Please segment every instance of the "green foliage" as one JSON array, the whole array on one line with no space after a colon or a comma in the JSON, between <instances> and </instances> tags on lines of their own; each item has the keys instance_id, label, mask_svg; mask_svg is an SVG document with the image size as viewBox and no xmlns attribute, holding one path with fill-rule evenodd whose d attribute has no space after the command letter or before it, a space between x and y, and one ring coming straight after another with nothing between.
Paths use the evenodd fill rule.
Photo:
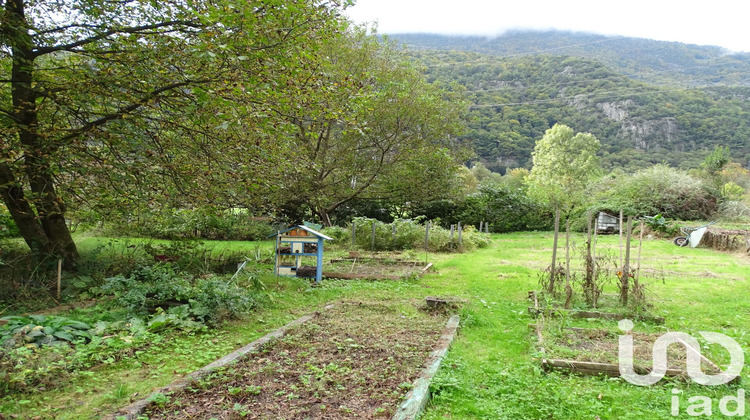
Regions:
<instances>
[{"instance_id":1,"label":"green foliage","mask_svg":"<svg viewBox=\"0 0 750 420\"><path fill-rule=\"evenodd\" d=\"M378 199L384 197L399 204L445 196L452 191L451 185L463 154L450 139L462 129L461 114L465 109L463 96L457 87L428 81L396 44L382 39L362 28L351 28L325 48L326 59L321 63L320 74L324 75L322 95L289 115L289 119L295 125L293 144L297 153L292 159L297 163L285 177L279 178L285 187L278 190L281 200L304 203L327 226L332 225L331 214L341 206L355 199Z\"/></svg>"},{"instance_id":2,"label":"green foliage","mask_svg":"<svg viewBox=\"0 0 750 420\"><path fill-rule=\"evenodd\" d=\"M276 231L275 227L268 222L256 220L240 209L221 211L206 209L171 209L163 212L139 212L135 218L117 223L110 222L105 225L104 232L124 236L140 236L158 239L176 240L181 239L241 240L263 240Z\"/></svg>"},{"instance_id":3,"label":"green foliage","mask_svg":"<svg viewBox=\"0 0 750 420\"><path fill-rule=\"evenodd\" d=\"M612 175L601 180L596 188L598 200L597 206L602 209L617 211L623 209L625 213L637 216L643 216L659 214L666 218L684 220L706 220L711 218L718 209L718 200L707 187L701 179L691 176L687 172L664 165L658 165L639 171L632 175Z\"/></svg>"},{"instance_id":4,"label":"green foliage","mask_svg":"<svg viewBox=\"0 0 750 420\"><path fill-rule=\"evenodd\" d=\"M20 234L16 225L9 213L5 209L0 203L0 239L12 237L16 237Z\"/></svg>"},{"instance_id":5,"label":"green foliage","mask_svg":"<svg viewBox=\"0 0 750 420\"><path fill-rule=\"evenodd\" d=\"M354 218L352 222L356 228L355 240L357 248L373 251L372 242L373 225L375 228L375 251L415 249L425 249L426 227L411 219L396 219L390 224L367 218ZM429 230L428 250L434 252L448 252L460 250L469 250L489 246L490 240L486 235L478 232L471 226L465 226L462 235L462 247L458 247L458 235L454 232L452 242L450 231L438 225L432 224ZM333 244L343 247L351 246L351 228L334 227L325 229L324 233L334 238Z\"/></svg>"},{"instance_id":6,"label":"green foliage","mask_svg":"<svg viewBox=\"0 0 750 420\"><path fill-rule=\"evenodd\" d=\"M489 223L489 230L496 233L529 230L536 230L548 228L550 218L548 209L531 200L527 195L525 189L512 187L506 183L494 186L482 186L478 192L470 195L458 206L457 219L468 225L478 226L480 222Z\"/></svg>"},{"instance_id":7,"label":"green foliage","mask_svg":"<svg viewBox=\"0 0 750 420\"><path fill-rule=\"evenodd\" d=\"M674 225L671 221L664 217L660 214L653 216L644 216L643 219L646 226L651 230L655 232L672 235L678 232L678 226Z\"/></svg>"},{"instance_id":8,"label":"green foliage","mask_svg":"<svg viewBox=\"0 0 750 420\"><path fill-rule=\"evenodd\" d=\"M0 327L0 345L13 347L26 346L40 347L44 346L65 345L78 341L84 341L91 338L87 330L91 329L88 324L64 317L37 315L28 316L13 316L2 318L9 322L5 325Z\"/></svg>"},{"instance_id":9,"label":"green foliage","mask_svg":"<svg viewBox=\"0 0 750 420\"><path fill-rule=\"evenodd\" d=\"M18 347L14 348L0 347L0 397L13 393L21 392L40 387L53 386L68 378L68 357L72 351L68 346L49 346L41 348Z\"/></svg>"},{"instance_id":10,"label":"green foliage","mask_svg":"<svg viewBox=\"0 0 750 420\"><path fill-rule=\"evenodd\" d=\"M176 273L170 264L159 264L154 266L146 266L136 269L128 277L121 275L107 279L100 289L101 293L114 296L114 303L127 309L133 316L146 317L150 314L156 313L149 321L149 330L156 331L167 327L194 328L201 326L187 321L197 321L203 324L215 325L224 320L238 318L260 305L263 299L259 295L217 278L201 278L194 280Z\"/></svg>"},{"instance_id":11,"label":"green foliage","mask_svg":"<svg viewBox=\"0 0 750 420\"><path fill-rule=\"evenodd\" d=\"M531 155L535 141L557 122L594 134L602 143L600 155L603 167L633 170L664 162L684 169L697 167L715 145L730 146L734 159L745 164L750 157L750 126L744 123L750 118L750 103L746 99L750 91L745 82L736 78L743 73L732 70L729 74L702 74L726 71L729 67L713 64L721 62L731 66L747 66L746 60L693 46L681 46L677 65L653 51L673 50L676 45L651 41L651 46L640 45L633 50L616 48L599 52L584 51L618 44L571 40L576 38L599 37L576 34L548 33L527 33L516 36L509 35L491 39L398 35L398 39L415 46L412 53L431 79L457 82L471 92L472 107L469 113L468 130L461 138L470 141L477 157L492 171L502 173L513 167L531 167ZM734 78L737 85L696 89L694 85L714 85L718 77L725 81ZM557 55L527 54L540 49L553 51ZM705 56L713 56L711 65L697 65ZM645 75L643 68L652 67L660 69ZM646 41L622 39L622 43L640 43ZM689 83L691 79L705 77L703 82ZM519 37L524 39L521 46L515 44ZM675 89L675 84L692 88ZM647 67L641 60L649 56ZM647 78L657 84L645 84ZM663 89L658 83L665 83L668 89ZM563 55L557 50L564 45Z\"/></svg>"},{"instance_id":12,"label":"green foliage","mask_svg":"<svg viewBox=\"0 0 750 420\"><path fill-rule=\"evenodd\" d=\"M741 199L745 193L745 189L739 185L731 181L723 184L720 190L720 194L723 199L728 200L733 200L737 201Z\"/></svg>"},{"instance_id":13,"label":"green foliage","mask_svg":"<svg viewBox=\"0 0 750 420\"><path fill-rule=\"evenodd\" d=\"M725 146L716 146L714 150L705 158L701 166L708 174L713 175L720 171L731 161L731 157L729 147Z\"/></svg>"},{"instance_id":14,"label":"green foliage","mask_svg":"<svg viewBox=\"0 0 750 420\"><path fill-rule=\"evenodd\" d=\"M529 195L544 203L561 210L568 211L586 201L589 182L599 173L600 169L596 154L599 148L599 142L593 135L586 133L574 134L572 129L564 125L558 124L545 132L544 136L536 142L533 154L533 167L527 179L529 190Z\"/></svg>"}]
</instances>

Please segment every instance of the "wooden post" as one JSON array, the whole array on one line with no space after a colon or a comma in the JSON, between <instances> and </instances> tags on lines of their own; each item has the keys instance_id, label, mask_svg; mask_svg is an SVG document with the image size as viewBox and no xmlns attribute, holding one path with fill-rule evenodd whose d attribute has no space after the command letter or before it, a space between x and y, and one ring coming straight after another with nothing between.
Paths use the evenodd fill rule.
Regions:
<instances>
[{"instance_id":1,"label":"wooden post","mask_svg":"<svg viewBox=\"0 0 750 420\"><path fill-rule=\"evenodd\" d=\"M61 298L61 275L62 263L62 259L58 259L57 270L57 296L58 302Z\"/></svg>"},{"instance_id":2,"label":"wooden post","mask_svg":"<svg viewBox=\"0 0 750 420\"><path fill-rule=\"evenodd\" d=\"M479 232L483 232L483 221L480 221L479 230Z\"/></svg>"},{"instance_id":3,"label":"wooden post","mask_svg":"<svg viewBox=\"0 0 750 420\"><path fill-rule=\"evenodd\" d=\"M376 223L377 222L373 221L372 226L371 245L371 249L374 253L375 249L375 239Z\"/></svg>"},{"instance_id":4,"label":"wooden post","mask_svg":"<svg viewBox=\"0 0 750 420\"><path fill-rule=\"evenodd\" d=\"M453 245L455 229L455 225L451 225L450 234L450 239L449 246L450 244L450 249L453 249Z\"/></svg>"},{"instance_id":5,"label":"wooden post","mask_svg":"<svg viewBox=\"0 0 750 420\"><path fill-rule=\"evenodd\" d=\"M624 210L620 209L619 222L619 244L620 256L619 265L620 269L622 269L623 263L623 211Z\"/></svg>"},{"instance_id":6,"label":"wooden post","mask_svg":"<svg viewBox=\"0 0 750 420\"><path fill-rule=\"evenodd\" d=\"M557 247L558 241L559 229L560 211L558 207L555 212L554 231L553 245L552 256L552 263L550 269L550 279L548 287L548 292L553 294L555 281L556 265Z\"/></svg>"},{"instance_id":7,"label":"wooden post","mask_svg":"<svg viewBox=\"0 0 750 420\"><path fill-rule=\"evenodd\" d=\"M621 273L621 304L626 307L628 303L629 275L630 245L632 230L632 216L628 216L627 226L626 243L625 254L625 258Z\"/></svg>"},{"instance_id":8,"label":"wooden post","mask_svg":"<svg viewBox=\"0 0 750 420\"><path fill-rule=\"evenodd\" d=\"M352 221L352 235L351 233L352 241L352 248L353 250L356 246L356 240L355 242L356 235L356 225L354 221Z\"/></svg>"},{"instance_id":9,"label":"wooden post","mask_svg":"<svg viewBox=\"0 0 750 420\"><path fill-rule=\"evenodd\" d=\"M566 219L566 274L565 272L566 278L566 299L564 307L569 310L572 297L572 293L573 291L570 285L570 219L568 216Z\"/></svg>"},{"instance_id":10,"label":"wooden post","mask_svg":"<svg viewBox=\"0 0 750 420\"><path fill-rule=\"evenodd\" d=\"M318 237L317 241L316 260L316 271L315 282L320 283L322 279L322 275L323 269L322 271L323 259L323 243L324 241L322 237ZM304 250L304 243L303 245L303 252Z\"/></svg>"},{"instance_id":11,"label":"wooden post","mask_svg":"<svg viewBox=\"0 0 750 420\"><path fill-rule=\"evenodd\" d=\"M596 308L598 299L598 291L597 286L598 272L596 256L596 248L598 236L598 213L594 220L593 241L591 253L592 265L593 269L592 278L592 284L596 291L597 296L594 297L593 307Z\"/></svg>"},{"instance_id":12,"label":"wooden post","mask_svg":"<svg viewBox=\"0 0 750 420\"><path fill-rule=\"evenodd\" d=\"M639 281L640 267L641 259L642 245L644 226L644 222L645 221L641 220L639 226L640 231L639 234L639 245L637 257L637 263L635 275L634 280L634 288L639 291Z\"/></svg>"},{"instance_id":13,"label":"wooden post","mask_svg":"<svg viewBox=\"0 0 750 420\"><path fill-rule=\"evenodd\" d=\"M429 241L429 236L430 222L427 222L425 225L425 249L426 253L428 251Z\"/></svg>"}]
</instances>

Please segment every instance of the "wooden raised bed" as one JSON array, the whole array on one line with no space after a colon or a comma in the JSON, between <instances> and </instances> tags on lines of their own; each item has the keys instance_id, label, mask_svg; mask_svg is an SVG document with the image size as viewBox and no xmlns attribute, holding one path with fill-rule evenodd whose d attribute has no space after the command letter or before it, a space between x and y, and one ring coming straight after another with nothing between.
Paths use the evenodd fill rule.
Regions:
<instances>
[{"instance_id":1,"label":"wooden raised bed","mask_svg":"<svg viewBox=\"0 0 750 420\"><path fill-rule=\"evenodd\" d=\"M408 319L400 315L403 307L388 303L355 301L328 306L326 311L303 317L272 333L152 394L150 399L142 400L122 409L109 418L133 419L147 417L155 419L204 418L322 418L334 420L354 418L386 418L390 416L399 420L411 420L417 417L429 398L429 385L456 333L459 321L458 316L440 316L418 312ZM159 393L164 401L154 404L150 403ZM406 394L405 383L411 383L410 391Z\"/></svg>"},{"instance_id":2,"label":"wooden raised bed","mask_svg":"<svg viewBox=\"0 0 750 420\"><path fill-rule=\"evenodd\" d=\"M597 376L602 375L612 377L621 377L619 363L605 362L593 360L579 360L567 358L557 358L549 354L549 347L545 343L542 332L542 323L529 325L535 330L537 340L542 357L540 361L542 368L546 371L560 371L587 376ZM717 374L721 369L713 362L701 354L700 350L694 348L682 340L686 351L698 354L705 368ZM689 377L685 368L667 368L665 376L684 379ZM596 335L606 335L610 333L605 330L578 328L566 328L566 330L577 333ZM636 364L632 367L637 374L644 375L652 371L651 367ZM646 348L651 358L652 342L639 343ZM739 382L739 376L731 382Z\"/></svg>"},{"instance_id":3,"label":"wooden raised bed","mask_svg":"<svg viewBox=\"0 0 750 420\"><path fill-rule=\"evenodd\" d=\"M618 321L620 320L627 319L649 322L660 325L665 324L665 318L660 316L656 316L636 314L627 314L593 311L570 310L559 308L540 308L536 291L529 291L529 298L534 302L534 306L528 307L528 311L531 316L535 318L541 315L549 317L555 317L565 315L577 319L594 318Z\"/></svg>"}]
</instances>

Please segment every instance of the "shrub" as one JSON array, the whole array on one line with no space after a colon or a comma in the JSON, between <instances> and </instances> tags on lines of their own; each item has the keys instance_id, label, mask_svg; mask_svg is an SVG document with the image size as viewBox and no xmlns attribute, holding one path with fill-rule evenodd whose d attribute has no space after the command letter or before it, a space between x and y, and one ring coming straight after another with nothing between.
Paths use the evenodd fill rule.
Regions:
<instances>
[{"instance_id":1,"label":"shrub","mask_svg":"<svg viewBox=\"0 0 750 420\"><path fill-rule=\"evenodd\" d=\"M373 249L372 234L374 225L375 233L374 250L379 251L390 250L423 249L425 240L425 226L412 219L397 219L390 223L384 223L374 219L364 218L354 218L352 222L356 226L355 241L358 248L369 250ZM430 227L428 250L435 252L446 252L458 249L458 237L455 233L451 242L450 230L434 225ZM480 247L486 247L489 243L489 238L469 226L464 230L462 238L463 242L463 250L470 250ZM332 237L335 245L347 246L351 244L351 228L334 227L325 229L323 233Z\"/></svg>"},{"instance_id":2,"label":"shrub","mask_svg":"<svg viewBox=\"0 0 750 420\"><path fill-rule=\"evenodd\" d=\"M179 325L182 320L191 320L214 326L224 320L238 318L260 305L263 299L260 295L241 288L218 278L192 280L184 276L176 274L170 264L159 264L151 267L140 267L127 277L121 275L107 279L100 289L101 293L115 295L114 304L127 308L133 316L144 317L154 313L160 316L160 322L166 322L170 326L181 326L194 327L194 324Z\"/></svg>"},{"instance_id":3,"label":"shrub","mask_svg":"<svg viewBox=\"0 0 750 420\"><path fill-rule=\"evenodd\" d=\"M276 226L265 221L252 219L246 212L235 210L216 211L202 210L179 209L155 213L141 213L136 220L130 220L125 223L108 225L104 230L117 235L123 234L131 237L134 233L139 236L171 240L197 238L217 240L263 240L276 231Z\"/></svg>"},{"instance_id":4,"label":"shrub","mask_svg":"<svg viewBox=\"0 0 750 420\"><path fill-rule=\"evenodd\" d=\"M499 233L504 232L545 229L550 227L550 220L549 211L543 206L530 199L523 188L514 188L508 185L482 186L478 192L468 196L457 212L459 220L466 224L478 226L482 222L489 223L489 229L493 232Z\"/></svg>"},{"instance_id":5,"label":"shrub","mask_svg":"<svg viewBox=\"0 0 750 420\"><path fill-rule=\"evenodd\" d=\"M19 237L20 233L16 225L11 216L0 206L0 239L2 238Z\"/></svg>"},{"instance_id":6,"label":"shrub","mask_svg":"<svg viewBox=\"0 0 750 420\"><path fill-rule=\"evenodd\" d=\"M603 209L616 210L623 209L628 214L643 216L660 214L664 217L673 219L688 220L710 219L716 212L718 208L718 199L701 180L683 171L663 165L657 165L640 171L632 175L626 175L605 177L597 186L598 208Z\"/></svg>"}]
</instances>

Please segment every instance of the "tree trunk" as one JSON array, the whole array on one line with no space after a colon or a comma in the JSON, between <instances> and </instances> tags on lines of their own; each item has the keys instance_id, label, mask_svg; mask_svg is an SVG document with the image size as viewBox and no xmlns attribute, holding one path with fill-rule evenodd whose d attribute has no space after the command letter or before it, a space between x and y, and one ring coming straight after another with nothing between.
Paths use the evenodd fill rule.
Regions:
<instances>
[{"instance_id":1,"label":"tree trunk","mask_svg":"<svg viewBox=\"0 0 750 420\"><path fill-rule=\"evenodd\" d=\"M552 262L550 268L550 280L548 286L548 293L554 293L555 279L556 271L556 259L559 231L560 210L557 208L555 213L554 234L553 245L552 258Z\"/></svg>"},{"instance_id":2,"label":"tree trunk","mask_svg":"<svg viewBox=\"0 0 750 420\"><path fill-rule=\"evenodd\" d=\"M332 210L321 208L315 209L315 213L320 217L322 225L325 227L330 227L332 226L332 222L330 218L330 213Z\"/></svg>"},{"instance_id":3,"label":"tree trunk","mask_svg":"<svg viewBox=\"0 0 750 420\"><path fill-rule=\"evenodd\" d=\"M0 155L0 193L24 239L34 254L51 254L64 258L66 267L70 268L78 256L77 250L64 219L65 208L55 189L50 161L58 148L38 135L38 111L36 107L38 95L33 86L34 48L25 16L24 4L22 0L9 0L5 5L8 27L7 39L12 51L11 88L14 128L9 135L16 135L22 147L23 157L22 166L32 192L28 195L24 190L22 177L11 168L9 156Z\"/></svg>"}]
</instances>

